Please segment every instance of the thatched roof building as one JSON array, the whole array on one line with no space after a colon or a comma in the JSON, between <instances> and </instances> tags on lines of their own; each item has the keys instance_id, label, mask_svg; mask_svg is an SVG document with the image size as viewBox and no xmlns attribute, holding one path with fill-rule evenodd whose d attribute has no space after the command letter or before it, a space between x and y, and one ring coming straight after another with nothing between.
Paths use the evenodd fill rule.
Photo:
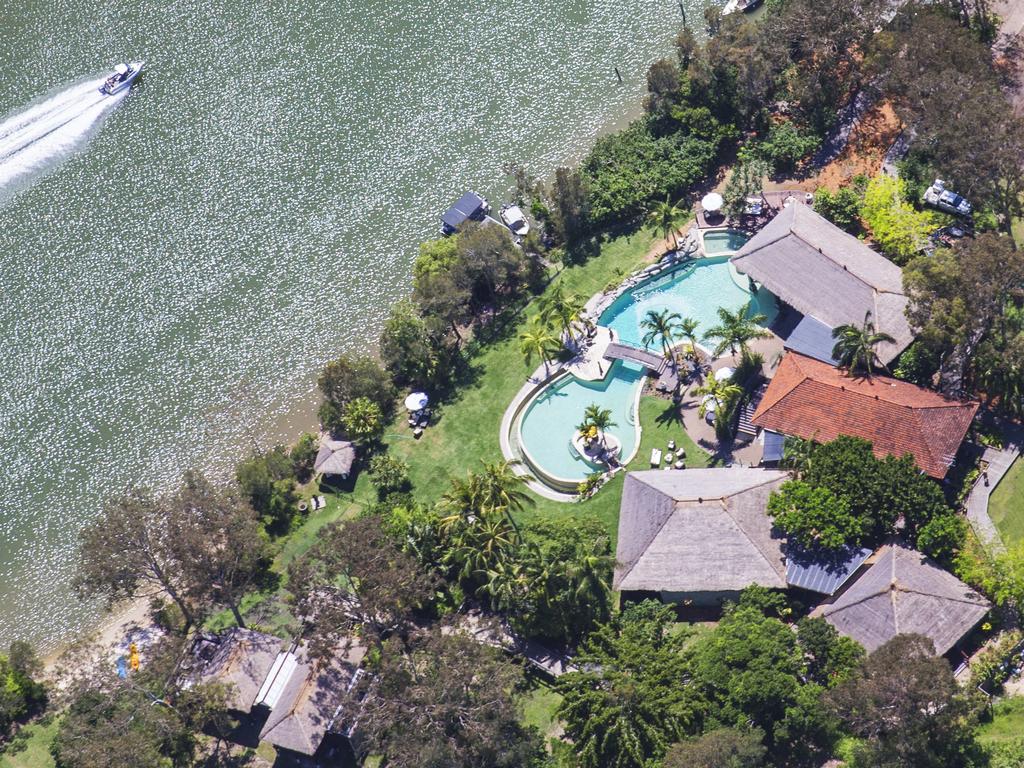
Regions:
<instances>
[{"instance_id":1,"label":"thatched roof building","mask_svg":"<svg viewBox=\"0 0 1024 768\"><path fill-rule=\"evenodd\" d=\"M787 435L827 442L843 434L871 440L876 456L911 454L920 469L934 478L942 479L948 471L979 407L978 403L953 400L910 383L888 377L850 378L831 365L790 351L784 357L752 417L755 426Z\"/></svg>"},{"instance_id":2,"label":"thatched roof building","mask_svg":"<svg viewBox=\"0 0 1024 768\"><path fill-rule=\"evenodd\" d=\"M804 315L815 318L830 328L846 324L861 325L869 311L877 329L891 335L897 342L878 346L879 357L887 363L896 357L914 338L905 313L908 300L903 292L902 272L899 267L803 204L792 203L782 211L735 254L731 260L736 269L764 286L775 295Z\"/></svg>"},{"instance_id":3,"label":"thatched roof building","mask_svg":"<svg viewBox=\"0 0 1024 768\"><path fill-rule=\"evenodd\" d=\"M280 655L257 696L257 703L270 707L270 713L260 733L260 738L279 748L306 755L316 753L328 731L349 731L353 722L347 720L341 706L345 695L357 679L358 669L367 650L361 645L352 645L339 650L332 662L324 668L318 668L304 648L299 647Z\"/></svg>"},{"instance_id":4,"label":"thatched roof building","mask_svg":"<svg viewBox=\"0 0 1024 768\"><path fill-rule=\"evenodd\" d=\"M990 608L989 602L951 574L939 567L919 552L900 545L888 545L879 551L877 561L831 604L819 607L813 614L822 616L842 633L855 639L870 652L897 635L914 633L926 636L933 642L936 654L945 654L978 623Z\"/></svg>"},{"instance_id":5,"label":"thatched roof building","mask_svg":"<svg viewBox=\"0 0 1024 768\"><path fill-rule=\"evenodd\" d=\"M244 628L233 628L215 637L205 639L198 644L197 653L203 662L199 672L199 681L203 683L216 682L230 686L233 691L228 703L230 710L249 714L259 691L282 647L282 642L279 638Z\"/></svg>"},{"instance_id":6,"label":"thatched roof building","mask_svg":"<svg viewBox=\"0 0 1024 768\"><path fill-rule=\"evenodd\" d=\"M314 462L314 472L325 475L345 479L349 477L356 457L355 446L350 442L342 440L336 440L326 437L321 440L318 452Z\"/></svg>"},{"instance_id":7,"label":"thatched roof building","mask_svg":"<svg viewBox=\"0 0 1024 768\"><path fill-rule=\"evenodd\" d=\"M719 468L671 471L657 470L630 472L626 477L620 513L614 587L625 592L654 591L671 600L690 600L696 603L714 603L753 584L781 588L786 586L786 568L783 552L784 538L775 530L765 512L769 494L789 477L784 471L749 468Z\"/></svg>"}]
</instances>

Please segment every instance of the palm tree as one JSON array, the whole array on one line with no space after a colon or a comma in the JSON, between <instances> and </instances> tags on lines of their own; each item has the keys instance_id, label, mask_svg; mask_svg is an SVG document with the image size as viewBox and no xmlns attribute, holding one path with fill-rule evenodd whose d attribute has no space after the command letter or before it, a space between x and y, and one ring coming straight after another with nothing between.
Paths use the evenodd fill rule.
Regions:
<instances>
[{"instance_id":1,"label":"palm tree","mask_svg":"<svg viewBox=\"0 0 1024 768\"><path fill-rule=\"evenodd\" d=\"M512 511L521 512L528 506L535 506L535 500L525 491L525 486L536 478L527 473L518 473L514 471L522 465L517 459L490 463L482 461L483 471L477 475L483 509L498 511L505 515L518 535L518 529L512 516Z\"/></svg>"},{"instance_id":2,"label":"palm tree","mask_svg":"<svg viewBox=\"0 0 1024 768\"><path fill-rule=\"evenodd\" d=\"M671 350L674 345L676 330L682 318L678 313L670 312L667 308L659 312L650 309L641 323L641 328L646 330L641 342L646 346L650 346L656 339L660 339L663 353L666 358L671 358Z\"/></svg>"},{"instance_id":3,"label":"palm tree","mask_svg":"<svg viewBox=\"0 0 1024 768\"><path fill-rule=\"evenodd\" d=\"M492 512L486 512L476 515L471 515L463 521L462 525L453 532L453 545L445 555L445 564L458 566L461 579L470 580L497 568L499 564L511 558L518 539L506 516Z\"/></svg>"},{"instance_id":4,"label":"palm tree","mask_svg":"<svg viewBox=\"0 0 1024 768\"><path fill-rule=\"evenodd\" d=\"M852 324L841 325L833 329L832 338L836 340L831 356L838 361L839 366L845 368L852 374L863 373L870 379L876 366L885 369L874 348L883 342L894 343L894 338L886 333L876 330L871 318L871 311L865 314L863 325L859 327Z\"/></svg>"},{"instance_id":5,"label":"palm tree","mask_svg":"<svg viewBox=\"0 0 1024 768\"><path fill-rule=\"evenodd\" d=\"M585 411L583 424L588 430L591 426L596 429L601 437L602 445L604 445L604 434L606 430L613 426L618 426L612 419L612 413L610 409L602 409L598 404L594 403L586 407Z\"/></svg>"},{"instance_id":6,"label":"palm tree","mask_svg":"<svg viewBox=\"0 0 1024 768\"><path fill-rule=\"evenodd\" d=\"M442 495L439 504L442 511L448 513L439 521L442 532L448 533L474 515L479 514L484 507L483 501L484 495L480 479L475 473L469 472L466 479L452 478L449 490Z\"/></svg>"},{"instance_id":7,"label":"palm tree","mask_svg":"<svg viewBox=\"0 0 1024 768\"><path fill-rule=\"evenodd\" d=\"M715 357L722 355L727 348L733 356L739 351L746 351L747 342L760 338L767 338L771 336L771 332L759 326L767 320L766 316L762 314L748 316L746 308L742 308L733 312L721 306L717 311L720 323L708 330L705 334L705 339L717 339L718 341L713 353Z\"/></svg>"},{"instance_id":8,"label":"palm tree","mask_svg":"<svg viewBox=\"0 0 1024 768\"><path fill-rule=\"evenodd\" d=\"M667 193L664 202L657 203L648 215L648 221L654 234L660 234L667 241L675 227L676 222L683 212L678 203L672 204Z\"/></svg>"},{"instance_id":9,"label":"palm tree","mask_svg":"<svg viewBox=\"0 0 1024 768\"><path fill-rule=\"evenodd\" d=\"M692 389L693 394L702 396L698 409L699 418L705 418L707 411L707 406L710 402L714 402L716 407L716 423L718 420L717 416L729 410L729 406L742 394L742 388L728 379L718 379L716 374L712 371L701 386Z\"/></svg>"},{"instance_id":10,"label":"palm tree","mask_svg":"<svg viewBox=\"0 0 1024 768\"><path fill-rule=\"evenodd\" d=\"M520 334L519 338L520 344L520 350L524 356L527 365L531 365L534 357L540 357L544 364L546 374L548 366L560 347L560 342L551 332L548 326L543 323L539 317L535 317L529 329Z\"/></svg>"},{"instance_id":11,"label":"palm tree","mask_svg":"<svg viewBox=\"0 0 1024 768\"><path fill-rule=\"evenodd\" d=\"M689 317L684 317L679 321L677 330L680 337L689 344L693 355L697 357L697 346L698 342L697 331L699 324L697 320Z\"/></svg>"},{"instance_id":12,"label":"palm tree","mask_svg":"<svg viewBox=\"0 0 1024 768\"><path fill-rule=\"evenodd\" d=\"M564 335L571 338L573 324L580 320L584 309L584 303L577 295L572 293L566 294L561 283L559 283L537 303L542 321L550 325L559 324Z\"/></svg>"},{"instance_id":13,"label":"palm tree","mask_svg":"<svg viewBox=\"0 0 1024 768\"><path fill-rule=\"evenodd\" d=\"M489 598L492 608L499 611L510 612L520 605L529 588L528 580L521 564L514 560L500 560L484 573L484 580L477 593L485 595Z\"/></svg>"}]
</instances>

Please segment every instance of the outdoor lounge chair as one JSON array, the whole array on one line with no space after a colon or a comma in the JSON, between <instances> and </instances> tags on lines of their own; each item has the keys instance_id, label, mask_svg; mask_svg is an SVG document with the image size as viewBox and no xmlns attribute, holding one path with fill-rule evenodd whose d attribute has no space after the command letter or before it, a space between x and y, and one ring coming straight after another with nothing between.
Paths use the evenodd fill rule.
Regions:
<instances>
[{"instance_id":1,"label":"outdoor lounge chair","mask_svg":"<svg viewBox=\"0 0 1024 768\"><path fill-rule=\"evenodd\" d=\"M656 467L660 465L662 460L662 451L656 448L652 450L650 458L650 464L652 467Z\"/></svg>"}]
</instances>

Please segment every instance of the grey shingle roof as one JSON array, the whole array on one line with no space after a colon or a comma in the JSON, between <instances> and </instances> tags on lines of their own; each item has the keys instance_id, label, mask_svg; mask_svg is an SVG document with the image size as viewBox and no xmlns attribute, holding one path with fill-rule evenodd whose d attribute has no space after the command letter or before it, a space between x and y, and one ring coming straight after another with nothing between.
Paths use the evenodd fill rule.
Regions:
<instances>
[{"instance_id":1,"label":"grey shingle roof","mask_svg":"<svg viewBox=\"0 0 1024 768\"><path fill-rule=\"evenodd\" d=\"M869 310L876 328L891 335L897 342L879 345L877 349L880 358L887 363L896 357L914 338L905 313L908 300L903 291L901 269L854 237L843 231L805 205L794 203L785 208L730 259L737 269L763 285L774 294L803 314L812 316L831 328L845 324L860 325Z\"/></svg>"},{"instance_id":2,"label":"grey shingle roof","mask_svg":"<svg viewBox=\"0 0 1024 768\"><path fill-rule=\"evenodd\" d=\"M932 640L937 654L945 654L990 610L989 602L951 574L939 567L919 552L895 543L882 548L875 563L855 582L831 604L823 606L816 611L843 633L861 643L870 653L898 634L921 634Z\"/></svg>"},{"instance_id":3,"label":"grey shingle roof","mask_svg":"<svg viewBox=\"0 0 1024 768\"><path fill-rule=\"evenodd\" d=\"M752 584L780 588L786 586L781 534L775 530L765 512L768 497L789 475L783 471L749 468L721 468L715 469L657 470L630 472L626 478L621 503L614 586L624 591L711 592L739 590Z\"/></svg>"}]
</instances>

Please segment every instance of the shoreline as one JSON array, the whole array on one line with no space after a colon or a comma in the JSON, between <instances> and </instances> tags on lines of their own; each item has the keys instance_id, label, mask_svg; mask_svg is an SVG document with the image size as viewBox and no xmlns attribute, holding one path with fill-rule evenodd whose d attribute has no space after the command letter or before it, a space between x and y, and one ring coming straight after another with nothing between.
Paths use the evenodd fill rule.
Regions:
<instances>
[{"instance_id":1,"label":"shoreline","mask_svg":"<svg viewBox=\"0 0 1024 768\"><path fill-rule=\"evenodd\" d=\"M112 651L121 639L131 631L153 627L148 615L149 600L141 598L122 605L97 617L97 621L82 630L88 633L73 641L60 642L40 657L47 674L52 675L64 657L78 648L85 647ZM286 403L259 429L255 447L265 451L277 445L291 446L306 432L318 433L319 427L317 412L320 402L320 396L314 376L309 392L297 400ZM642 97L626 106L621 115L609 121L579 142L577 150L562 159L545 173L536 176L545 184L550 184L558 167L578 165L600 138L623 129L643 114ZM371 354L378 355L378 339L366 342ZM328 362L332 358L326 357L321 364ZM511 190L510 185L504 194Z\"/></svg>"}]
</instances>

